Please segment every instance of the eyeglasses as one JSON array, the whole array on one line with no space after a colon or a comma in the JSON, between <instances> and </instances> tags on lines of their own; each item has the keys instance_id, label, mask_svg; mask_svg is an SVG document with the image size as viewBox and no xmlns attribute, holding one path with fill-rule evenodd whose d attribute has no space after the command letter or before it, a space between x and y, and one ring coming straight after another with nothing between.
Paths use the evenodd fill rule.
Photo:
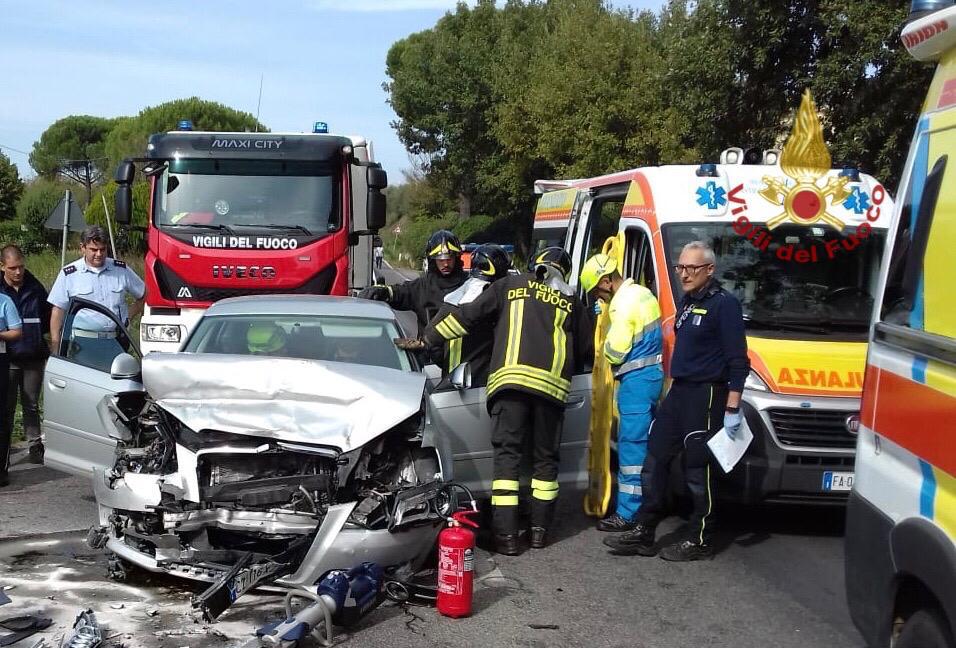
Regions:
<instances>
[{"instance_id":1,"label":"eyeglasses","mask_svg":"<svg viewBox=\"0 0 956 648\"><path fill-rule=\"evenodd\" d=\"M709 263L704 264L696 265L687 265L679 264L672 266L674 270L677 274L681 274L685 272L689 274L697 274L702 269L714 265Z\"/></svg>"}]
</instances>

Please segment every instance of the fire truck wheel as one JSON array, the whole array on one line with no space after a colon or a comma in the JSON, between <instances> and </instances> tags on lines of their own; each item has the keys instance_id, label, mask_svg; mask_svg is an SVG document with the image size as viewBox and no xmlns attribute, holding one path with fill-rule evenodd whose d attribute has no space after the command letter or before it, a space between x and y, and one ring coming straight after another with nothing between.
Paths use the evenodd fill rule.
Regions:
<instances>
[{"instance_id":1,"label":"fire truck wheel","mask_svg":"<svg viewBox=\"0 0 956 648\"><path fill-rule=\"evenodd\" d=\"M951 648L956 645L942 615L934 609L921 609L914 613L906 620L896 641L892 643L893 648Z\"/></svg>"}]
</instances>

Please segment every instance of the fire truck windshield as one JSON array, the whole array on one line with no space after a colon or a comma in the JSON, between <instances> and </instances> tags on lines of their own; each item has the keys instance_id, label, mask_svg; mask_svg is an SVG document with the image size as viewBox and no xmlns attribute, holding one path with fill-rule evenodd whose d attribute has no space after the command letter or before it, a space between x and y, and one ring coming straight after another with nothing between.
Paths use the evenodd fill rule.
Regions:
<instances>
[{"instance_id":1,"label":"fire truck windshield","mask_svg":"<svg viewBox=\"0 0 956 648\"><path fill-rule=\"evenodd\" d=\"M732 223L681 223L664 225L663 232L668 268L674 267L685 244L698 240L710 244L716 255L716 277L725 289L732 290L741 301L748 329L790 331L838 335L865 335L868 329L886 235L884 229L872 229L865 239L854 238L855 230L849 229L841 233L827 226L781 225L769 232L769 241L759 247L735 230ZM683 291L675 273L671 271L671 286L678 301Z\"/></svg>"},{"instance_id":2,"label":"fire truck windshield","mask_svg":"<svg viewBox=\"0 0 956 648\"><path fill-rule=\"evenodd\" d=\"M338 209L338 178L333 165L319 162L272 160L181 160L170 161L168 168L157 180L154 204L154 224L163 229L205 230L216 229L226 232L246 233L257 230L272 235L280 233L292 236L320 236L338 228L341 220Z\"/></svg>"}]
</instances>

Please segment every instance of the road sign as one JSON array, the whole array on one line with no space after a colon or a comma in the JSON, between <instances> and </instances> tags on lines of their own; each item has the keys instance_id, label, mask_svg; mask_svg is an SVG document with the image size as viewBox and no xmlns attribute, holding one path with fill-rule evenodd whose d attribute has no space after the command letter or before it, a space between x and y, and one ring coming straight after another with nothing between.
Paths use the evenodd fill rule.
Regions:
<instances>
[{"instance_id":1,"label":"road sign","mask_svg":"<svg viewBox=\"0 0 956 648\"><path fill-rule=\"evenodd\" d=\"M45 228L59 231L63 229L63 220L65 212L65 205L66 197L63 197L51 212L44 224ZM69 216L69 230L75 232L80 232L84 230L86 225L82 210L79 207L76 202L70 199Z\"/></svg>"}]
</instances>

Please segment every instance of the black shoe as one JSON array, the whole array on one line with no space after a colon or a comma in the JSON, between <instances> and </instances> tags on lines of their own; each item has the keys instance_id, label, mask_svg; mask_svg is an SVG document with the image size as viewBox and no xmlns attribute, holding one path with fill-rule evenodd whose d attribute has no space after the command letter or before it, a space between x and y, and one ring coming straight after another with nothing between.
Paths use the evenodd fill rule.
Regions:
<instances>
[{"instance_id":1,"label":"black shoe","mask_svg":"<svg viewBox=\"0 0 956 648\"><path fill-rule=\"evenodd\" d=\"M669 561L691 561L714 558L713 548L709 545L696 543L689 540L685 540L665 547L661 552L660 557Z\"/></svg>"},{"instance_id":2,"label":"black shoe","mask_svg":"<svg viewBox=\"0 0 956 648\"><path fill-rule=\"evenodd\" d=\"M495 535L495 546L497 553L509 556L516 556L520 554L519 537L517 534L509 534L505 535Z\"/></svg>"},{"instance_id":3,"label":"black shoe","mask_svg":"<svg viewBox=\"0 0 956 648\"><path fill-rule=\"evenodd\" d=\"M28 459L30 463L37 464L44 464L44 446L41 444L37 444L29 446L29 452Z\"/></svg>"},{"instance_id":4,"label":"black shoe","mask_svg":"<svg viewBox=\"0 0 956 648\"><path fill-rule=\"evenodd\" d=\"M655 545L655 529L639 523L631 531L604 539L603 543L612 549L616 555L631 555L654 556L657 552Z\"/></svg>"},{"instance_id":5,"label":"black shoe","mask_svg":"<svg viewBox=\"0 0 956 648\"><path fill-rule=\"evenodd\" d=\"M633 530L637 525L636 520L629 520L618 514L615 513L600 520L599 520L596 527L598 531L607 532L623 532Z\"/></svg>"},{"instance_id":6,"label":"black shoe","mask_svg":"<svg viewBox=\"0 0 956 648\"><path fill-rule=\"evenodd\" d=\"M529 543L531 548L536 549L540 549L545 547L547 543L547 530L542 527L531 527L530 532L530 538Z\"/></svg>"},{"instance_id":7,"label":"black shoe","mask_svg":"<svg viewBox=\"0 0 956 648\"><path fill-rule=\"evenodd\" d=\"M3 487L9 485L9 478L8 474L5 470L4 472L0 472L0 487Z\"/></svg>"}]
</instances>

